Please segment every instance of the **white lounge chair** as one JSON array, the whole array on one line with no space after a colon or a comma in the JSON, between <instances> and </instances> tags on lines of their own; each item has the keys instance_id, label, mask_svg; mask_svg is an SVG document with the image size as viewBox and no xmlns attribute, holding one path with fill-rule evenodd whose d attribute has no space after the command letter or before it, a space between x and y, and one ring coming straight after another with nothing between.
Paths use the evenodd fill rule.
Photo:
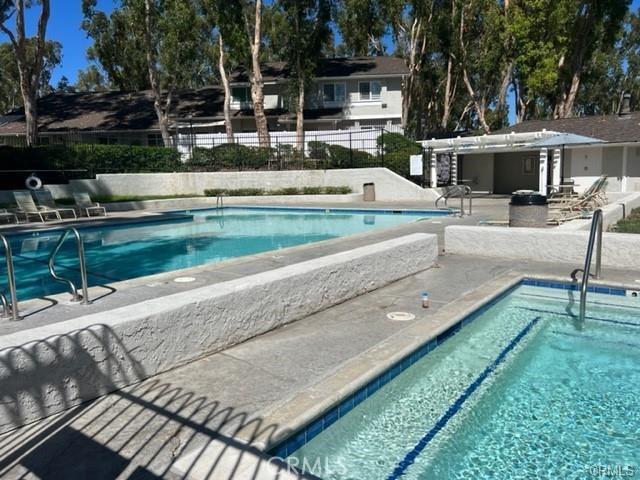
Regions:
<instances>
[{"instance_id":1,"label":"white lounge chair","mask_svg":"<svg viewBox=\"0 0 640 480\"><path fill-rule=\"evenodd\" d=\"M0 209L0 219L5 220L10 224L12 220L15 223L19 223L16 213L8 211L7 209Z\"/></svg>"},{"instance_id":2,"label":"white lounge chair","mask_svg":"<svg viewBox=\"0 0 640 480\"><path fill-rule=\"evenodd\" d=\"M73 193L74 199L82 215L83 211L86 215L88 217L92 216L91 212L98 212L98 215L100 215L100 211L106 217L106 209L98 203L94 203L91 199L88 193Z\"/></svg>"},{"instance_id":3,"label":"white lounge chair","mask_svg":"<svg viewBox=\"0 0 640 480\"><path fill-rule=\"evenodd\" d=\"M62 219L59 213L56 209L51 209L44 207L39 207L36 205L30 192L20 191L14 191L13 194L18 207L17 212L25 216L28 222L30 217L37 217L44 223L46 219L52 217L58 220Z\"/></svg>"},{"instance_id":4,"label":"white lounge chair","mask_svg":"<svg viewBox=\"0 0 640 480\"><path fill-rule=\"evenodd\" d=\"M40 207L43 207L51 210L55 210L62 214L62 212L70 212L70 217L77 218L76 212L74 208L66 207L59 207L56 203L50 191L46 190L38 190L34 192L34 194L37 202Z\"/></svg>"}]
</instances>

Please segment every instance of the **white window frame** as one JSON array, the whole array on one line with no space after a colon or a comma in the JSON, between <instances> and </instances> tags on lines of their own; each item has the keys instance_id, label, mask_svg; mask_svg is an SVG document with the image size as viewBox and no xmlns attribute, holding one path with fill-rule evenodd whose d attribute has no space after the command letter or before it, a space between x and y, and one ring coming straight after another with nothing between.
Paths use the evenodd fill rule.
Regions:
<instances>
[{"instance_id":1,"label":"white window frame","mask_svg":"<svg viewBox=\"0 0 640 480\"><path fill-rule=\"evenodd\" d=\"M251 98L250 90L249 86L243 85L236 85L231 87L231 108L245 108L250 107L252 103ZM246 93L246 101L240 101L236 100L233 96L233 89L244 89Z\"/></svg>"},{"instance_id":2,"label":"white window frame","mask_svg":"<svg viewBox=\"0 0 640 480\"><path fill-rule=\"evenodd\" d=\"M367 81L362 81L358 82L358 97L360 102L380 102L381 100L382 89L382 85L381 81L377 80L369 80ZM369 93L368 97L363 97L361 91L361 84L369 84ZM374 96L372 87L371 87L373 83L377 83L379 87L379 92L377 96Z\"/></svg>"},{"instance_id":3,"label":"white window frame","mask_svg":"<svg viewBox=\"0 0 640 480\"><path fill-rule=\"evenodd\" d=\"M320 94L321 102L323 106L331 106L344 105L347 99L347 95L346 82L325 82L321 84ZM334 92L334 101L325 100L325 87L332 84ZM343 94L341 99L336 100L336 85L341 85L343 90Z\"/></svg>"}]
</instances>

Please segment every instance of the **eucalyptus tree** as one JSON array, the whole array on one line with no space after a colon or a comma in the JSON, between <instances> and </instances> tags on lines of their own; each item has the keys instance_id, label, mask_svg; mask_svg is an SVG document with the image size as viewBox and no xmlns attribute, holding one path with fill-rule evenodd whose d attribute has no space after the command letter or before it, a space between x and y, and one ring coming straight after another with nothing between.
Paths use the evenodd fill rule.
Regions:
<instances>
[{"instance_id":1,"label":"eucalyptus tree","mask_svg":"<svg viewBox=\"0 0 640 480\"><path fill-rule=\"evenodd\" d=\"M383 38L388 31L390 22L389 14L397 2L393 0L340 0L337 11L337 25L340 31L344 44L344 49L351 55L359 56L376 55L381 55L385 53Z\"/></svg>"},{"instance_id":2,"label":"eucalyptus tree","mask_svg":"<svg viewBox=\"0 0 640 480\"><path fill-rule=\"evenodd\" d=\"M300 151L304 151L304 115L305 93L309 88L323 54L327 47L333 40L330 23L331 19L332 0L276 0L272 6L270 17L270 49L287 63L290 81L290 96L295 104L297 145Z\"/></svg>"},{"instance_id":3,"label":"eucalyptus tree","mask_svg":"<svg viewBox=\"0 0 640 480\"><path fill-rule=\"evenodd\" d=\"M37 97L42 80L41 76L44 65L44 59L47 47L46 38L46 33L50 12L50 5L49 0L0 0L0 31L7 35L13 48L17 64L19 76L19 83L24 107L26 127L26 143L30 146L37 144L38 126ZM37 25L36 36L28 38L25 31L25 9L37 4L41 7ZM11 29L8 24L15 16L15 30Z\"/></svg>"}]
</instances>

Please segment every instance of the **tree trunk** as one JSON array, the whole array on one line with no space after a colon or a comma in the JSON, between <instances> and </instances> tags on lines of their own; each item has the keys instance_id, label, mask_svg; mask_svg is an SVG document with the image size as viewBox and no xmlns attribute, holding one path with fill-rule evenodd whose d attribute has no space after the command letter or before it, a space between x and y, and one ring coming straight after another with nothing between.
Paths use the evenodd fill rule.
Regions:
<instances>
[{"instance_id":1,"label":"tree trunk","mask_svg":"<svg viewBox=\"0 0 640 480\"><path fill-rule=\"evenodd\" d=\"M304 123L304 113L305 91L305 83L303 78L298 78L298 95L296 109L296 134L298 150L300 151L302 157L304 153L305 142Z\"/></svg>"},{"instance_id":2,"label":"tree trunk","mask_svg":"<svg viewBox=\"0 0 640 480\"><path fill-rule=\"evenodd\" d=\"M225 68L225 59L223 39L221 34L219 34L219 48L220 52L219 57L219 63L218 65L224 92L224 102L223 106L225 127L227 143L234 143L234 137L230 111L231 95L230 83Z\"/></svg>"},{"instance_id":3,"label":"tree trunk","mask_svg":"<svg viewBox=\"0 0 640 480\"><path fill-rule=\"evenodd\" d=\"M270 147L270 138L268 129L268 125L265 113L264 104L263 81L260 68L261 25L261 18L262 0L256 0L253 40L250 37L251 53L252 69L250 77L252 101L259 143L260 147Z\"/></svg>"},{"instance_id":4,"label":"tree trunk","mask_svg":"<svg viewBox=\"0 0 640 480\"><path fill-rule=\"evenodd\" d=\"M164 146L168 147L172 146L171 136L169 130L169 114L171 106L172 92L171 87L167 93L167 97L164 107L162 104L162 95L159 78L159 73L157 69L155 48L152 38L152 31L154 31L154 26L151 19L152 15L152 9L151 0L145 0L145 38L146 56L150 82L154 103L154 109L156 113L159 127L162 137Z\"/></svg>"},{"instance_id":5,"label":"tree trunk","mask_svg":"<svg viewBox=\"0 0 640 480\"><path fill-rule=\"evenodd\" d=\"M445 86L443 109L443 113L441 121L441 130L446 131L450 120L451 108L453 101L455 97L455 92L456 88L452 85L453 83L453 77L452 73L453 65L453 55L450 53L449 55L447 69L447 74Z\"/></svg>"},{"instance_id":6,"label":"tree trunk","mask_svg":"<svg viewBox=\"0 0 640 480\"><path fill-rule=\"evenodd\" d=\"M38 127L37 96L41 73L43 68L46 30L50 14L50 1L46 0L41 0L41 13L38 21L37 32L35 39L35 54L32 65L29 64L27 40L25 30L25 20L24 16L25 0L16 0L15 4L16 12L16 29L15 34L1 22L0 30L8 36L15 52L20 80L20 87L24 105L26 129L25 134L25 139L28 146L33 146L37 144Z\"/></svg>"}]
</instances>

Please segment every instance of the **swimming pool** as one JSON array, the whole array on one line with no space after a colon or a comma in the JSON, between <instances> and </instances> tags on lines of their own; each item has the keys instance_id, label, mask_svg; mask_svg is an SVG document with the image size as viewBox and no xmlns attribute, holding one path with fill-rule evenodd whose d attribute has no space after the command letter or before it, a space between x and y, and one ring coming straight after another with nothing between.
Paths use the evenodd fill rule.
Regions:
<instances>
[{"instance_id":1,"label":"swimming pool","mask_svg":"<svg viewBox=\"0 0 640 480\"><path fill-rule=\"evenodd\" d=\"M596 287L590 295L585 325L577 323L579 292L566 290L566 285L526 281L506 295L456 325L358 391L270 452L324 479L445 479L582 478L638 474L640 459L640 299L625 296L625 290Z\"/></svg>"},{"instance_id":2,"label":"swimming pool","mask_svg":"<svg viewBox=\"0 0 640 480\"><path fill-rule=\"evenodd\" d=\"M80 228L84 240L89 281L90 285L104 284L221 261L232 258L398 225L424 218L451 215L449 210L376 210L242 207L226 207L222 209L206 209L176 212L161 220L106 226ZM66 286L51 279L47 265L48 257L60 235L60 229L8 236L13 250L18 298L22 300L63 292ZM57 255L56 264L60 274L79 281L78 265L74 242L70 238ZM0 279L0 286L6 290L4 274Z\"/></svg>"}]
</instances>

